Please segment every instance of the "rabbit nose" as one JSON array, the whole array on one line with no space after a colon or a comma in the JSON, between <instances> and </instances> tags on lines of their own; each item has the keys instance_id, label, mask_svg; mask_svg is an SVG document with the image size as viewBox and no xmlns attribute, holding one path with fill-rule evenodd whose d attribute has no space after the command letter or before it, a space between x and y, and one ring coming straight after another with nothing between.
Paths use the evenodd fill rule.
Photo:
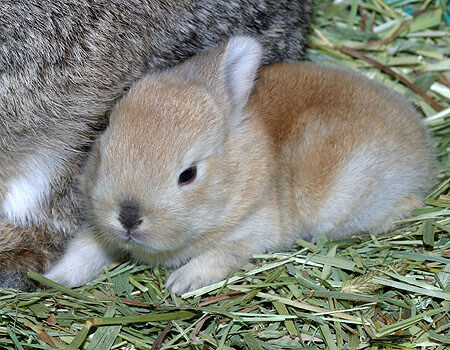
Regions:
<instances>
[{"instance_id":1,"label":"rabbit nose","mask_svg":"<svg viewBox=\"0 0 450 350\"><path fill-rule=\"evenodd\" d=\"M141 216L139 212L139 206L135 203L131 201L123 201L119 206L119 215L118 219L125 230L131 230L137 228L142 222Z\"/></svg>"}]
</instances>

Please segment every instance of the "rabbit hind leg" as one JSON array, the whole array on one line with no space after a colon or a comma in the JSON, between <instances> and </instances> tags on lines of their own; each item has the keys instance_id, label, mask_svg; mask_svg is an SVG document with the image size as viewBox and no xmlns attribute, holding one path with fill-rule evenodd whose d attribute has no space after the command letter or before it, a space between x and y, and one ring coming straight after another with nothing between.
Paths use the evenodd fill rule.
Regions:
<instances>
[{"instance_id":1,"label":"rabbit hind leg","mask_svg":"<svg viewBox=\"0 0 450 350\"><path fill-rule=\"evenodd\" d=\"M415 195L407 195L396 203L396 204L386 217L377 225L368 230L371 234L378 234L387 232L395 227L395 222L399 220L404 219L408 217L412 214L413 210L423 207L423 202L420 198Z\"/></svg>"}]
</instances>

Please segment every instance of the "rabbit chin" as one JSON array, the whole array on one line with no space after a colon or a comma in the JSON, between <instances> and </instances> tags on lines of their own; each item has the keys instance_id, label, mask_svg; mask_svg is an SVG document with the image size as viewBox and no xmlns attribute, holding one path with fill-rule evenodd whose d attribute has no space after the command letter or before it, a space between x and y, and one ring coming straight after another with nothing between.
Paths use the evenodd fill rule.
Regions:
<instances>
[{"instance_id":1,"label":"rabbit chin","mask_svg":"<svg viewBox=\"0 0 450 350\"><path fill-rule=\"evenodd\" d=\"M183 240L168 240L166 235L162 231L154 232L148 232L141 230L137 230L131 233L128 233L123 230L108 230L113 233L107 240L114 243L118 248L124 250L141 261L147 263L152 264L154 259L156 263L165 263L160 260L168 260L172 256L180 253L188 243Z\"/></svg>"},{"instance_id":2,"label":"rabbit chin","mask_svg":"<svg viewBox=\"0 0 450 350\"><path fill-rule=\"evenodd\" d=\"M116 238L115 240L117 245L120 249L125 250L134 261L141 263L147 264L153 267L162 266L170 268L175 268L187 262L192 256L188 249L186 248L187 244L174 244L170 245L161 238L159 239L147 239L140 241L136 240L127 240Z\"/></svg>"}]
</instances>

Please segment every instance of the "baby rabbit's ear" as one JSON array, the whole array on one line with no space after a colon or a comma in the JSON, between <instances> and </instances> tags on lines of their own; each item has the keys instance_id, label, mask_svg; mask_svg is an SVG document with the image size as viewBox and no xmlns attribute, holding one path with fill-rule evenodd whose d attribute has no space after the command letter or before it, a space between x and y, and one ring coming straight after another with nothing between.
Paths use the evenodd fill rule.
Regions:
<instances>
[{"instance_id":1,"label":"baby rabbit's ear","mask_svg":"<svg viewBox=\"0 0 450 350\"><path fill-rule=\"evenodd\" d=\"M258 41L250 37L244 36L235 36L228 40L228 42L217 48L205 51L193 57L184 63L178 66L173 68L169 71L176 76L183 76L187 79L206 86L209 92L214 95L222 103L230 107L235 111L244 108L247 103L254 84L255 77L261 61L263 51L262 46Z\"/></svg>"},{"instance_id":2,"label":"baby rabbit's ear","mask_svg":"<svg viewBox=\"0 0 450 350\"><path fill-rule=\"evenodd\" d=\"M253 87L257 72L260 65L263 51L260 43L256 40L250 37L240 36L230 38L226 45L222 61L222 70L224 82L229 94L232 104L234 108L242 109L246 106Z\"/></svg>"}]
</instances>

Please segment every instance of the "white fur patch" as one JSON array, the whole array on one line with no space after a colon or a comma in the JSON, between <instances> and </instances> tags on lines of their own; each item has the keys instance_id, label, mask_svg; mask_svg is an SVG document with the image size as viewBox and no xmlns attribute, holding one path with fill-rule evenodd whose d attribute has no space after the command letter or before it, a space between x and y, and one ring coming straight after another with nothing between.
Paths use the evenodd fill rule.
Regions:
<instances>
[{"instance_id":1,"label":"white fur patch","mask_svg":"<svg viewBox=\"0 0 450 350\"><path fill-rule=\"evenodd\" d=\"M50 183L52 175L56 170L59 164L58 160L48 155L40 155L26 160L23 173L12 179L7 186L7 192L1 207L1 214L10 222L23 224L31 220L36 219L37 215L38 205L46 201L49 197L51 188Z\"/></svg>"},{"instance_id":2,"label":"white fur patch","mask_svg":"<svg viewBox=\"0 0 450 350\"><path fill-rule=\"evenodd\" d=\"M56 262L44 276L54 281L69 287L74 287L82 285L92 280L100 274L104 267L113 262L113 260L107 250L92 237L89 231L85 232L81 232L70 242L66 251L60 260Z\"/></svg>"}]
</instances>

